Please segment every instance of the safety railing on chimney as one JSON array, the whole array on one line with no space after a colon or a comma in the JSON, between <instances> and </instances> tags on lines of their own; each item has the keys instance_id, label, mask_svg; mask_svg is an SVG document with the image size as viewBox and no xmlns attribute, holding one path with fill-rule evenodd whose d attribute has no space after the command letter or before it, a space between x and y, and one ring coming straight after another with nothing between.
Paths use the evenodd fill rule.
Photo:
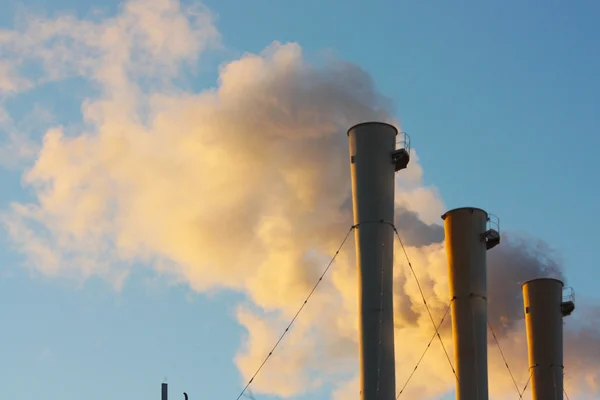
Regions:
<instances>
[{"instance_id":1,"label":"safety railing on chimney","mask_svg":"<svg viewBox=\"0 0 600 400\"><path fill-rule=\"evenodd\" d=\"M410 137L406 132L399 132L398 135L398 140L396 143L396 149L403 149L410 153L411 146Z\"/></svg>"},{"instance_id":2,"label":"safety railing on chimney","mask_svg":"<svg viewBox=\"0 0 600 400\"><path fill-rule=\"evenodd\" d=\"M484 235L486 243L486 247L488 250L496 246L500 243L500 225L499 218L492 214L488 214L488 218L486 224L486 231Z\"/></svg>"},{"instance_id":3,"label":"safety railing on chimney","mask_svg":"<svg viewBox=\"0 0 600 400\"><path fill-rule=\"evenodd\" d=\"M574 311L575 307L575 295L574 291L572 287L564 287L563 290L562 297L561 310L563 317L570 315Z\"/></svg>"},{"instance_id":4,"label":"safety railing on chimney","mask_svg":"<svg viewBox=\"0 0 600 400\"><path fill-rule=\"evenodd\" d=\"M575 302L575 296L574 289L571 287L566 287L564 288L563 289L562 300L563 302L570 301Z\"/></svg>"},{"instance_id":5,"label":"safety railing on chimney","mask_svg":"<svg viewBox=\"0 0 600 400\"><path fill-rule=\"evenodd\" d=\"M392 158L395 165L395 171L397 172L401 170L406 168L409 162L410 158L410 138L406 132L398 132L399 139L396 143L396 148L392 154Z\"/></svg>"}]
</instances>

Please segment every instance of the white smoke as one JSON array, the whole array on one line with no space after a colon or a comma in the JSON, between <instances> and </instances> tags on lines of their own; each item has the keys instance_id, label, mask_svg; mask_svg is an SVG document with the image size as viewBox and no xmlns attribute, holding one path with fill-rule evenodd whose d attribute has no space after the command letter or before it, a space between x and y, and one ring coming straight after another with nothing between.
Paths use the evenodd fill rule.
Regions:
<instances>
[{"instance_id":1,"label":"white smoke","mask_svg":"<svg viewBox=\"0 0 600 400\"><path fill-rule=\"evenodd\" d=\"M337 59L318 67L305 62L299 45L274 43L259 54L249 54L221 66L217 87L195 93L177 84L179 75L202 60L203 52L220 44L210 13L202 7L184 9L173 0L131 1L125 3L117 16L92 22L65 15L55 19L32 16L22 28L1 33L0 88L4 100L49 81L80 77L94 89L80 107L85 126L51 126L40 142L21 134L10 114L3 118L14 127L4 148L25 158L24 182L35 195L33 202L14 202L1 216L17 250L26 256L28 266L42 273L80 281L96 275L121 288L136 263L202 291L230 288L245 293L248 300L239 307L237 317L248 333L235 361L244 378L248 380L306 296L352 223L346 129L355 123L367 120L395 121L390 101L378 93L368 74L357 66ZM351 240L283 343L252 385L253 391L289 397L321 388L325 382L336 385L334 398L357 398L356 362L357 334L356 274ZM434 317L440 319L449 302L442 228L435 223L445 208L435 187L424 186L417 154L413 151L410 167L399 174L396 221ZM489 255L491 319L521 386L527 379L526 351L521 321L520 281L559 270L548 252L510 235ZM420 295L400 252L396 250L395 293L399 387L408 376L434 332ZM578 350L587 347L598 348L598 331L573 320L567 327L567 389L575 393L598 393L598 355ZM425 399L451 392L455 381L439 343L434 342L403 395ZM490 391L499 399L514 388L494 345L490 343ZM36 62L44 73L36 77L19 75L19 64ZM452 350L448 319L441 335L451 355Z\"/></svg>"}]
</instances>

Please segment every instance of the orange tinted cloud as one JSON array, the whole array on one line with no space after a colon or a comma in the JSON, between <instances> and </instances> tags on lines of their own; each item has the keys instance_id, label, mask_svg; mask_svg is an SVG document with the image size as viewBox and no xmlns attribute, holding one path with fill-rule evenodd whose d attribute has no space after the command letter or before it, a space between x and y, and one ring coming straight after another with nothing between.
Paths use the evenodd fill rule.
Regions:
<instances>
[{"instance_id":1,"label":"orange tinted cloud","mask_svg":"<svg viewBox=\"0 0 600 400\"><path fill-rule=\"evenodd\" d=\"M117 16L91 22L68 16L51 19L31 17L23 30L5 32L3 44L15 58L39 60L46 71L38 83L79 75L100 90L80 105L86 127L79 130L56 126L46 132L39 151L22 176L36 198L29 203L15 203L1 216L17 248L27 257L29 267L41 273L80 281L97 275L121 287L135 265L142 265L201 292L227 288L246 293L248 303L240 306L237 317L248 333L234 362L248 380L312 287L352 223L346 128L360 121L381 120L395 123L389 101L377 92L368 74L355 65L334 59L318 67L306 62L299 45L274 43L259 54L249 54L221 66L217 87L196 93L174 83L187 64L201 60L204 50L219 43L210 13L202 8L183 10L176 1L128 1ZM357 330L356 278L353 243L351 239L294 327L255 382L254 391L288 396L319 387L326 382L337 384L337 396L356 396ZM440 319L448 304L447 269L439 217L445 207L436 188L424 185L417 154L414 150L410 167L398 175L397 221L434 317ZM434 331L411 273L397 248L395 262L396 349L398 386L408 377ZM504 296L519 296L518 282L505 280L507 290L490 297L494 325L504 321L499 337L520 382L526 380L526 354L518 301L505 309ZM439 343L435 340L404 395L432 399L454 389L454 379ZM530 274L541 272L543 267L522 243L512 246L505 244L489 252L501 279L531 263ZM577 360L567 357L575 377L566 389L597 390L598 365L582 353ZM496 399L514 390L504 365L491 342L490 347L490 389ZM442 329L442 337L452 356L449 319ZM584 337L594 340L593 330Z\"/></svg>"}]
</instances>

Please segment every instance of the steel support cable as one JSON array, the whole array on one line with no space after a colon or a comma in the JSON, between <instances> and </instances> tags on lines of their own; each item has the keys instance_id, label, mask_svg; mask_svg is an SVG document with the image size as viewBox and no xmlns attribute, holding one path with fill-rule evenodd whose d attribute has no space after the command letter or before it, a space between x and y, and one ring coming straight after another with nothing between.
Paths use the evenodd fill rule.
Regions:
<instances>
[{"instance_id":1,"label":"steel support cable","mask_svg":"<svg viewBox=\"0 0 600 400\"><path fill-rule=\"evenodd\" d=\"M531 379L533 372L530 366L530 373L527 381L522 391L521 392L520 399L524 398L522 397L527 389L529 384L531 381Z\"/></svg>"},{"instance_id":2,"label":"steel support cable","mask_svg":"<svg viewBox=\"0 0 600 400\"><path fill-rule=\"evenodd\" d=\"M518 394L519 394L519 399L523 399L523 392L520 391L516 381L512 372L509 366L498 339L491 325L488 320L488 326L501 355L502 358L508 371L512 381Z\"/></svg>"},{"instance_id":3,"label":"steel support cable","mask_svg":"<svg viewBox=\"0 0 600 400\"><path fill-rule=\"evenodd\" d=\"M356 227L356 225L350 228L345 237L326 267L308 295L290 322L268 354L247 383L238 396L236 400L239 400L244 394L274 352L290 329L314 293L328 271L333 264L339 253L343 247L351 233Z\"/></svg>"},{"instance_id":4,"label":"steel support cable","mask_svg":"<svg viewBox=\"0 0 600 400\"><path fill-rule=\"evenodd\" d=\"M524 398L521 396L523 396L530 382L531 378L532 372L530 372L529 378L524 387L521 393L520 398L520 399ZM563 393L564 393L567 400L570 400L568 394L567 395L566 388L565 390L563 386ZM531 371L531 368L530 369Z\"/></svg>"},{"instance_id":5,"label":"steel support cable","mask_svg":"<svg viewBox=\"0 0 600 400\"><path fill-rule=\"evenodd\" d=\"M564 387L564 376L565 378L564 367L563 370L563 392L567 400L570 400L565 388Z\"/></svg>"},{"instance_id":6,"label":"steel support cable","mask_svg":"<svg viewBox=\"0 0 600 400\"><path fill-rule=\"evenodd\" d=\"M398 400L400 396L404 391L415 373L434 340L438 334L440 328L443 323L449 312L451 307L451 303L449 303L443 316L439 323L436 327L435 331L428 343L412 371L396 397L396 400Z\"/></svg>"},{"instance_id":7,"label":"steel support cable","mask_svg":"<svg viewBox=\"0 0 600 400\"><path fill-rule=\"evenodd\" d=\"M418 287L421 296L434 329L436 330L436 335L438 338L447 359L454 375L457 380L458 380L457 374L447 350L440 335L434 320L433 316L425 298L424 293L421 286L417 276L411 263L405 247L401 238L395 226L392 226L401 246L402 249L409 267L414 277Z\"/></svg>"}]
</instances>

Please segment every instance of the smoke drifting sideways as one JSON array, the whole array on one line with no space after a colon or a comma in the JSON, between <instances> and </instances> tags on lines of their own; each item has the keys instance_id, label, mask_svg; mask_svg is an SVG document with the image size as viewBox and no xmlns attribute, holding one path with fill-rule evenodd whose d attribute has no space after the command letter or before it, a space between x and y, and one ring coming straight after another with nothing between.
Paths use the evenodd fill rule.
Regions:
<instances>
[{"instance_id":1,"label":"smoke drifting sideways","mask_svg":"<svg viewBox=\"0 0 600 400\"><path fill-rule=\"evenodd\" d=\"M299 44L274 42L259 54L247 54L221 66L217 86L197 93L181 84L182 78L210 49L222 46L210 12L204 8L183 9L178 2L168 0L126 1L116 16L93 21L64 16L54 19L31 17L18 29L0 34L4 66L24 84L2 95L14 97L47 81L63 81L78 76L94 89L80 107L84 125L49 126L41 142L21 139L6 144L34 146L36 150L23 172L23 181L36 196L32 202L16 202L2 212L2 221L16 248L26 256L28 267L47 275L78 282L98 275L121 289L134 264L142 264L174 282L188 284L194 291L235 290L245 293L248 301L238 306L237 319L248 330L235 361L245 380L251 376L317 279L327 261L352 224L346 128L369 119L397 124L390 101L378 93L370 76L357 65L330 58L317 67L305 61ZM333 398L356 398L357 320L356 279L353 245L350 240L338 257L334 266L284 342L252 385L254 392L288 397L334 385ZM447 267L439 218L445 207L435 187L424 185L418 155L413 151L411 165L397 177L397 225L435 318L440 319L448 305ZM525 383L527 376L526 344L523 330L520 281L561 272L539 243L507 234L501 246L489 252L490 317L518 379ZM397 248L395 264L395 320L397 332L398 383L405 381L434 332L414 280ZM599 372L598 357L586 350L600 348L597 329L567 323L566 388L573 393L597 393ZM440 346L434 343L404 395L432 399L452 390L455 382ZM490 387L495 399L514 389L503 362L490 342ZM38 63L44 76L34 78L17 75L22 62ZM452 352L449 319L442 327L443 340Z\"/></svg>"}]
</instances>

